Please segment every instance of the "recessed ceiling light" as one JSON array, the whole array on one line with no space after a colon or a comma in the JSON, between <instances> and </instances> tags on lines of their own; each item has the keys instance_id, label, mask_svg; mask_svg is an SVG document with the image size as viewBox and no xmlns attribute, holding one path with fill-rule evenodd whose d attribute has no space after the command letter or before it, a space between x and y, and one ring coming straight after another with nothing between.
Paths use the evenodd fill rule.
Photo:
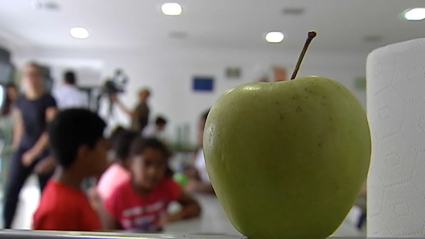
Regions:
<instances>
[{"instance_id":1,"label":"recessed ceiling light","mask_svg":"<svg viewBox=\"0 0 425 239\"><path fill-rule=\"evenodd\" d=\"M363 41L371 43L383 41L382 40L383 37L380 35L366 35L363 39Z\"/></svg>"},{"instance_id":2,"label":"recessed ceiling light","mask_svg":"<svg viewBox=\"0 0 425 239\"><path fill-rule=\"evenodd\" d=\"M185 38L189 35L188 34L187 32L179 31L172 31L174 32L170 32L169 35L172 38Z\"/></svg>"},{"instance_id":3,"label":"recessed ceiling light","mask_svg":"<svg viewBox=\"0 0 425 239\"><path fill-rule=\"evenodd\" d=\"M42 0L44 1L37 0L33 0L31 3L32 7L37 10L55 11L59 10L59 6L57 2L49 0Z\"/></svg>"},{"instance_id":4,"label":"recessed ceiling light","mask_svg":"<svg viewBox=\"0 0 425 239\"><path fill-rule=\"evenodd\" d=\"M414 9L410 9L406 11L405 10L404 17L405 19L411 21L417 21L424 20L425 18L425 8L412 8Z\"/></svg>"},{"instance_id":5,"label":"recessed ceiling light","mask_svg":"<svg viewBox=\"0 0 425 239\"><path fill-rule=\"evenodd\" d=\"M300 7L287 7L289 8L284 8L282 12L285 15L299 15L303 14L305 9Z\"/></svg>"},{"instance_id":6,"label":"recessed ceiling light","mask_svg":"<svg viewBox=\"0 0 425 239\"><path fill-rule=\"evenodd\" d=\"M182 8L180 4L176 3L164 3L161 8L163 14L170 16L177 16L181 14L182 12Z\"/></svg>"},{"instance_id":7,"label":"recessed ceiling light","mask_svg":"<svg viewBox=\"0 0 425 239\"><path fill-rule=\"evenodd\" d=\"M85 39L89 37L89 32L86 28L76 27L77 28L73 28L70 30L70 34L73 38L80 39Z\"/></svg>"},{"instance_id":8,"label":"recessed ceiling light","mask_svg":"<svg viewBox=\"0 0 425 239\"><path fill-rule=\"evenodd\" d=\"M284 38L284 36L282 32L271 32L267 33L267 34L265 38L267 42L272 43L278 43L282 42L282 41Z\"/></svg>"}]
</instances>

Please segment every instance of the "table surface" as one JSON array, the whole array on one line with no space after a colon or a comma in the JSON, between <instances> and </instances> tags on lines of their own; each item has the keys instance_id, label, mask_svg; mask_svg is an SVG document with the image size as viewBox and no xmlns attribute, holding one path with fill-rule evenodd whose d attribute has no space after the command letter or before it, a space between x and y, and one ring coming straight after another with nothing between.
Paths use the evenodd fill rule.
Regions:
<instances>
[{"instance_id":1,"label":"table surface","mask_svg":"<svg viewBox=\"0 0 425 239\"><path fill-rule=\"evenodd\" d=\"M242 236L215 235L197 234L152 234L130 233L92 233L70 232L59 232L37 231L32 231L7 230L3 231L0 231L0 239L56 239L92 239L96 238L103 239L107 238L114 239L127 238L150 239L249 239ZM373 238L357 237L332 237L332 239L338 239L336 238L347 239L371 239ZM379 239L386 239L384 238L376 238Z\"/></svg>"},{"instance_id":2,"label":"table surface","mask_svg":"<svg viewBox=\"0 0 425 239\"><path fill-rule=\"evenodd\" d=\"M165 233L175 234L179 235L183 233L186 234L203 234L212 235L210 234L232 235L240 237L241 235L232 225L229 221L217 198L215 196L205 195L195 195L202 208L202 214L200 218L190 220L175 222L166 226L165 229ZM340 228L332 236L355 237L364 237L365 233L357 230L355 226L346 221L340 226ZM175 205L171 205L171 210L179 210L179 208Z\"/></svg>"},{"instance_id":3,"label":"table surface","mask_svg":"<svg viewBox=\"0 0 425 239\"><path fill-rule=\"evenodd\" d=\"M202 213L200 217L195 219L176 222L166 225L164 234L130 234L121 232L111 233L83 233L71 232L65 233L61 232L29 231L22 231L17 230L3 231L0 234L0 239L7 238L30 238L35 239L40 238L84 238L126 238L130 237L135 238L171 238L192 239L196 238L217 239L222 238L236 239L245 238L237 231L236 231L227 218L224 211L216 197L211 195L195 195L202 208ZM352 238L356 237L360 238L366 234L357 231L353 226L346 222L345 221L333 236L343 236L347 238ZM170 211L179 210L178 204L171 204Z\"/></svg>"},{"instance_id":4,"label":"table surface","mask_svg":"<svg viewBox=\"0 0 425 239\"><path fill-rule=\"evenodd\" d=\"M211 195L194 195L200 204L202 209L202 215L198 218L171 223L165 226L165 233L180 234L184 232L186 234L213 234L240 235L240 233L232 226L227 217L219 202L215 196ZM173 210L177 211L181 209L176 205L178 204L173 204L169 206L172 212Z\"/></svg>"}]
</instances>

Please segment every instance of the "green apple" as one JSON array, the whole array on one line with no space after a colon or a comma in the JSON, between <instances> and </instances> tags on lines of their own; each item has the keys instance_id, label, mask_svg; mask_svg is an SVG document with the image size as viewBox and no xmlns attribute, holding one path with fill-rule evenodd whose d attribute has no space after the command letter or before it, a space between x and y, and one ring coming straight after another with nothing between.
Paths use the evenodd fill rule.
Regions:
<instances>
[{"instance_id":1,"label":"green apple","mask_svg":"<svg viewBox=\"0 0 425 239\"><path fill-rule=\"evenodd\" d=\"M285 82L271 83L251 83L231 89L221 96L211 109L206 124L204 136L204 150L207 169L216 194L230 221L239 232L252 239L325 238L333 233L340 225L352 207L367 176L371 154L371 139L367 116L362 106L353 94L340 83L326 78L310 76Z\"/></svg>"}]
</instances>

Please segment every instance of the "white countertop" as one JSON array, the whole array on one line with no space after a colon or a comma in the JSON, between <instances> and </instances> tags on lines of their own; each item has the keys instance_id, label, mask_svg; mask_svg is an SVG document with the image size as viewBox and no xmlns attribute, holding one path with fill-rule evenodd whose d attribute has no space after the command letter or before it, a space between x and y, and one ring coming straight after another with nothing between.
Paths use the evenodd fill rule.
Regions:
<instances>
[{"instance_id":1,"label":"white countertop","mask_svg":"<svg viewBox=\"0 0 425 239\"><path fill-rule=\"evenodd\" d=\"M175 234L179 234L183 233L188 234L207 234L236 235L240 236L241 235L231 224L227 218L217 198L211 195L197 195L196 197L202 208L202 214L200 218L177 222L167 225L165 229L165 233ZM352 223L346 220L334 234L334 236L355 237L362 237L366 234L357 230ZM170 208L171 211L178 210L178 205L173 204Z\"/></svg>"}]
</instances>

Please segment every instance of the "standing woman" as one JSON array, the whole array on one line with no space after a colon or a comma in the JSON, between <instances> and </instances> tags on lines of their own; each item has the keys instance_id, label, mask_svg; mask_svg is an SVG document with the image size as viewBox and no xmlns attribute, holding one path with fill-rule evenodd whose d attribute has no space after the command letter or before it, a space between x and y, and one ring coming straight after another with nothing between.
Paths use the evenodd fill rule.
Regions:
<instances>
[{"instance_id":1,"label":"standing woman","mask_svg":"<svg viewBox=\"0 0 425 239\"><path fill-rule=\"evenodd\" d=\"M8 172L10 164L11 157L13 152L13 132L14 128L13 109L18 97L18 91L17 87L13 84L7 84L5 88L6 97L4 105L0 111L0 140L2 145L2 149L0 149L1 169L1 177L0 175L2 191L6 187L4 186L8 176L7 172Z\"/></svg>"},{"instance_id":2,"label":"standing woman","mask_svg":"<svg viewBox=\"0 0 425 239\"><path fill-rule=\"evenodd\" d=\"M34 169L35 165L44 159L48 156L48 143L49 139L46 130L47 126L55 117L57 112L56 103L53 97L45 91L44 82L44 76L42 67L34 63L30 63L25 67L22 80L24 87L24 93L16 102L14 114L15 117L14 144L16 150L12 158L8 181L5 194L5 203L3 213L5 229L10 229L12 225L19 198L20 191L23 185ZM40 190L43 190L48 180L53 172L46 175L38 175Z\"/></svg>"},{"instance_id":3,"label":"standing woman","mask_svg":"<svg viewBox=\"0 0 425 239\"><path fill-rule=\"evenodd\" d=\"M145 88L145 89L140 90L138 94L139 101L135 109L132 111L126 108L122 102L118 100L118 99L116 95L112 95L111 98L112 102L116 103L119 108L126 114L131 117L131 130L137 133L141 134L143 130L147 125L149 121L150 109L148 105L148 100L151 94L151 92L149 89Z\"/></svg>"}]
</instances>

